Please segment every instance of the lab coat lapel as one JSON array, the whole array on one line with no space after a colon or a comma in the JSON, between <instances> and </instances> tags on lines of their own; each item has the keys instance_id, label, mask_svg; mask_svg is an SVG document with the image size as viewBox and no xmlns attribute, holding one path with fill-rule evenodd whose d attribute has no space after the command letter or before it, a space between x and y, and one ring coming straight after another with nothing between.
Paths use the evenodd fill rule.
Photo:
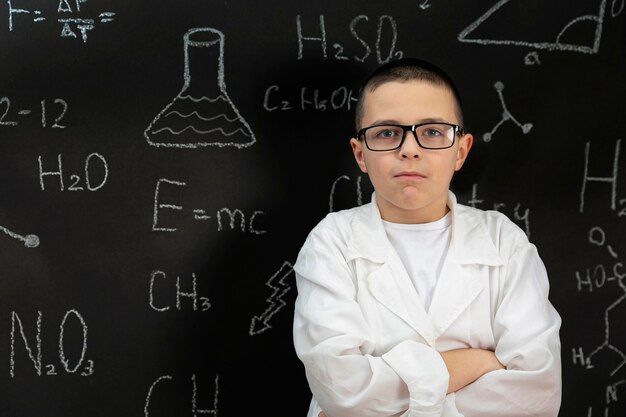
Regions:
<instances>
[{"instance_id":1,"label":"lab coat lapel","mask_svg":"<svg viewBox=\"0 0 626 417\"><path fill-rule=\"evenodd\" d=\"M481 217L482 212L469 208L456 205L456 197L450 191L448 203L452 213L451 228L451 240L434 293L428 314L436 333L435 337L441 335L468 307L484 288L486 284L478 273L470 273L469 269L482 265L497 266L503 263Z\"/></svg>"},{"instance_id":2,"label":"lab coat lapel","mask_svg":"<svg viewBox=\"0 0 626 417\"><path fill-rule=\"evenodd\" d=\"M440 336L464 311L478 295L483 289L483 285L478 278L467 272L462 265L455 262L445 261L441 271L428 314L433 325L436 337Z\"/></svg>"},{"instance_id":3,"label":"lab coat lapel","mask_svg":"<svg viewBox=\"0 0 626 417\"><path fill-rule=\"evenodd\" d=\"M373 194L371 203L362 207L354 216L351 226L351 236L347 252L347 260L361 259L362 267L368 270L367 282L369 290L375 299L400 318L418 333L430 344L434 343L434 330L430 324L430 320L408 275L400 259L388 239L375 200L375 194Z\"/></svg>"},{"instance_id":4,"label":"lab coat lapel","mask_svg":"<svg viewBox=\"0 0 626 417\"><path fill-rule=\"evenodd\" d=\"M431 324L431 321L423 307L420 299L402 264L392 259L370 274L368 278L369 287L370 291L377 301L382 304L399 317L419 334L428 344L433 345L435 337L435 332Z\"/></svg>"}]
</instances>

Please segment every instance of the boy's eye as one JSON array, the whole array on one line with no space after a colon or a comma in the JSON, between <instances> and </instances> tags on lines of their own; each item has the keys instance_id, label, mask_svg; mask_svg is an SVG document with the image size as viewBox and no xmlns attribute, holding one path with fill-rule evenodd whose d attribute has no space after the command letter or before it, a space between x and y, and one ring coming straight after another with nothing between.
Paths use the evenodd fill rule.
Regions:
<instances>
[{"instance_id":1,"label":"boy's eye","mask_svg":"<svg viewBox=\"0 0 626 417\"><path fill-rule=\"evenodd\" d=\"M394 138L398 136L400 134L398 129L386 128L380 128L382 129L376 131L375 137L385 139Z\"/></svg>"},{"instance_id":2,"label":"boy's eye","mask_svg":"<svg viewBox=\"0 0 626 417\"><path fill-rule=\"evenodd\" d=\"M443 134L442 132L435 128L426 128L421 134L428 137L439 136Z\"/></svg>"}]
</instances>

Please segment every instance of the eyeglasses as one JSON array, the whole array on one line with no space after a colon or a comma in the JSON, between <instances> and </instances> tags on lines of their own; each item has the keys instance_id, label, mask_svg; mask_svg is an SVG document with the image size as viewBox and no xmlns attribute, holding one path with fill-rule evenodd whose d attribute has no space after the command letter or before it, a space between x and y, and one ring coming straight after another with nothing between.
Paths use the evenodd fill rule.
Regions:
<instances>
[{"instance_id":1,"label":"eyeglasses","mask_svg":"<svg viewBox=\"0 0 626 417\"><path fill-rule=\"evenodd\" d=\"M453 146L456 134L463 136L463 128L458 125L441 122L436 123L427 123L411 125L402 125L390 124L369 126L360 130L356 136L360 139L364 139L368 149L374 151L388 151L400 148L403 142L407 131L411 131L416 139L419 146L425 149L445 149Z\"/></svg>"}]
</instances>

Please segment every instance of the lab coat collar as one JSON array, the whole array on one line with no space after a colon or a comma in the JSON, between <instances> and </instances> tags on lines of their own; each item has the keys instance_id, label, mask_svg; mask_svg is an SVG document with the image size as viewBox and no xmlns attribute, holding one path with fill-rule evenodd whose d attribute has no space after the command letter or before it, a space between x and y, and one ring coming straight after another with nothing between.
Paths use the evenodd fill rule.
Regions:
<instances>
[{"instance_id":1,"label":"lab coat collar","mask_svg":"<svg viewBox=\"0 0 626 417\"><path fill-rule=\"evenodd\" d=\"M451 211L451 219L452 235L448 255L450 260L462 265L467 264L480 264L492 266L502 265L503 263L484 223L480 212L458 205L455 195L449 190L447 204ZM383 263L389 260L392 247L387 237L378 207L373 192L371 202L357 210L352 220L352 232L347 250L347 260L350 261L357 258L364 258L376 263ZM463 211L462 218L459 218L459 211Z\"/></svg>"},{"instance_id":2,"label":"lab coat collar","mask_svg":"<svg viewBox=\"0 0 626 417\"><path fill-rule=\"evenodd\" d=\"M449 251L451 259L460 264L479 264L493 266L503 265L504 263L495 246L485 224L483 214L481 211L458 205L455 195L449 190L448 203L452 213L451 225L452 235Z\"/></svg>"},{"instance_id":3,"label":"lab coat collar","mask_svg":"<svg viewBox=\"0 0 626 417\"><path fill-rule=\"evenodd\" d=\"M384 263L388 258L388 252L391 247L387 237L379 210L375 200L375 193L372 193L371 202L357 209L351 223L351 233L347 248L347 262L357 258L364 258L376 263Z\"/></svg>"},{"instance_id":4,"label":"lab coat collar","mask_svg":"<svg viewBox=\"0 0 626 417\"><path fill-rule=\"evenodd\" d=\"M481 218L481 212L457 206L455 195L449 191L448 205L451 210L451 218L452 235L450 245L434 293L432 302L428 312L416 301L419 297L402 263L387 237L373 193L371 203L357 210L351 224L352 231L346 255L348 261L361 258L381 265L372 270L368 280L370 289L375 298L414 329L430 346L435 346L435 341L463 312L483 289L484 285L477 277L467 271L464 264L502 265L502 261ZM460 217L458 210L464 210Z\"/></svg>"}]
</instances>

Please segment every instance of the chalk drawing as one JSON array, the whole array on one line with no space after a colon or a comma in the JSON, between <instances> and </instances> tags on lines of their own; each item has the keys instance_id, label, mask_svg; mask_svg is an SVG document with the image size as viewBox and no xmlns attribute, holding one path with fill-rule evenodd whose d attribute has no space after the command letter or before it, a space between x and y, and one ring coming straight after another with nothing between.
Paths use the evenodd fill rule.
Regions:
<instances>
[{"instance_id":1,"label":"chalk drawing","mask_svg":"<svg viewBox=\"0 0 626 417\"><path fill-rule=\"evenodd\" d=\"M508 214L509 218L515 222L520 226L522 226L527 238L530 238L531 231L530 230L530 208L527 208L521 212L521 207L522 203L518 202L513 208L513 212ZM492 207L480 207L481 204L485 203L485 200L478 197L478 184L474 183L472 187L472 191L470 199L468 200L466 204L474 208L492 209L498 211L503 212L506 207L511 207L511 204L500 202L494 202Z\"/></svg>"},{"instance_id":2,"label":"chalk drawing","mask_svg":"<svg viewBox=\"0 0 626 417\"><path fill-rule=\"evenodd\" d=\"M149 144L156 147L185 148L195 148L211 146L244 148L256 143L255 135L230 98L227 92L224 74L224 34L217 29L209 28L193 28L184 35L184 82L181 91L155 117L143 133ZM204 71L199 74L195 71L192 79L192 69Z\"/></svg>"},{"instance_id":3,"label":"chalk drawing","mask_svg":"<svg viewBox=\"0 0 626 417\"><path fill-rule=\"evenodd\" d=\"M622 361L610 371L610 376L613 377L623 368L626 363L626 354L619 348L612 343L611 335L615 333L610 332L612 321L619 321L623 320L623 312L619 313L612 312L626 299L626 286L623 279L626 275L621 275L617 280L618 285L622 292L620 297L605 309L604 314L604 319L605 335L603 343L598 346L585 358L581 347L577 352L575 348L572 348L574 365L577 358L586 365L586 369L594 368L593 360L594 356L606 349L615 353ZM610 384L606 388L606 405L604 408L604 417L609 416L609 411L612 409L611 404L619 400L617 395L618 387L626 382L626 380L623 379ZM593 407L589 407L588 412L588 416L593 416Z\"/></svg>"},{"instance_id":4,"label":"chalk drawing","mask_svg":"<svg viewBox=\"0 0 626 417\"><path fill-rule=\"evenodd\" d=\"M618 287L617 298L604 309L603 319L604 329L604 340L586 356L582 347L572 347L572 360L574 365L581 365L588 369L595 369L594 357L604 351L610 351L619 359L617 364L607 371L610 377L616 377L619 371L623 369L626 364L626 354L620 347L615 344L615 336L619 337L623 335L619 328L615 331L615 326L623 321L624 311L624 304L622 304L626 298L626 290L624 264L620 261L616 261L609 273L603 264L596 265L593 269L587 268L585 275L576 270L577 286L579 292L583 291L584 286L590 294L595 289L599 289L611 282L616 282ZM608 244L605 231L600 226L595 226L590 229L587 237L590 244L600 247L605 247L612 258L619 259L618 253ZM617 381L611 381L605 388L606 403L603 407L604 416L608 417L613 408L613 403L618 402L618 389L626 380L622 379ZM593 417L593 407L589 407L587 417ZM611 295L615 289L611 288Z\"/></svg>"},{"instance_id":5,"label":"chalk drawing","mask_svg":"<svg viewBox=\"0 0 626 417\"><path fill-rule=\"evenodd\" d=\"M22 241L27 248L34 248L40 245L40 240L38 236L33 234L29 234L25 236L22 236L18 234L13 232L6 228L0 225L0 230L9 236L17 240Z\"/></svg>"},{"instance_id":6,"label":"chalk drawing","mask_svg":"<svg viewBox=\"0 0 626 417\"><path fill-rule=\"evenodd\" d=\"M0 117L0 126L18 126L19 122L12 120L6 120L11 110L11 102L10 98L5 96L5 97L0 98L0 106L6 106ZM65 115L68 109L68 105L66 101L57 97L53 103L60 106L59 110L53 124L49 127L54 128L59 128L63 129L67 127L58 123L65 117ZM48 106L45 99L41 101L41 124L45 129L49 124L47 113L50 111L47 110ZM26 117L27 116L35 115L35 112L31 109L23 108L17 111L17 115Z\"/></svg>"},{"instance_id":7,"label":"chalk drawing","mask_svg":"<svg viewBox=\"0 0 626 417\"><path fill-rule=\"evenodd\" d=\"M378 18L377 35L377 39L374 47L378 64L386 63L394 59L400 59L403 55L402 51L396 50L396 46L398 35L398 29L394 17L387 15L383 15ZM364 52L362 56L355 55L351 57L347 55L344 46L337 41L332 44L334 51L333 58L344 61L353 59L359 62L364 62L372 53L372 47L357 32L356 26L362 22L368 23L371 19L366 15L359 15L350 22L349 28L352 35L359 43L364 48ZM324 15L319 15L319 35L313 36L305 36L303 32L303 27L301 15L296 15L296 30L298 45L298 52L297 59L301 61L304 57L304 41L309 43L314 42L319 43L321 47L323 60L329 58L327 43L328 43ZM383 33L386 27L388 32L390 32L391 40L386 56L382 50L383 38Z\"/></svg>"},{"instance_id":8,"label":"chalk drawing","mask_svg":"<svg viewBox=\"0 0 626 417\"><path fill-rule=\"evenodd\" d=\"M610 334L610 324L611 315L613 319L621 320L624 318L619 315L611 314L613 310L626 299L626 285L624 281L626 274L621 274L617 271L617 267L622 265L620 261L614 268L615 272L614 276L606 279L608 281L616 280L621 292L619 298L608 306L604 312L605 339L604 342L591 352L587 357L587 363L592 365L592 360L594 356L604 349L608 349L616 353L623 360L610 372L610 376L614 376L626 363L626 354L611 343ZM611 256L615 258L619 258L617 254L610 245L606 244L606 235L602 228L595 226L590 231L588 237L590 243L597 246L606 246Z\"/></svg>"},{"instance_id":9,"label":"chalk drawing","mask_svg":"<svg viewBox=\"0 0 626 417\"><path fill-rule=\"evenodd\" d=\"M216 374L214 381L215 387L213 398L213 409L202 409L198 408L198 394L196 373L191 376L192 384L191 411L194 417L196 417L201 414L208 415L217 416L218 414L219 379L219 374ZM144 417L149 417L150 413L150 405L156 386L165 381L173 381L174 379L172 375L164 375L159 377L151 384L146 397L144 405Z\"/></svg>"},{"instance_id":10,"label":"chalk drawing","mask_svg":"<svg viewBox=\"0 0 626 417\"><path fill-rule=\"evenodd\" d=\"M354 103L358 101L353 90L343 86L336 88L331 93L318 88L312 89L308 87L303 87L299 88L299 94L294 91L289 91L287 94L280 90L280 86L276 85L272 85L267 88L264 96L263 109L269 112L276 111L286 111L295 109L304 111L311 110L323 112L333 110L343 110L350 111ZM279 98L275 99L276 95ZM288 95L292 97L285 97ZM299 98L293 98L299 96Z\"/></svg>"},{"instance_id":11,"label":"chalk drawing","mask_svg":"<svg viewBox=\"0 0 626 417\"><path fill-rule=\"evenodd\" d=\"M99 13L97 18L80 16L82 17L77 17L76 13L81 13L81 4L87 3L87 0L76 0L73 2L66 0L59 0L58 6L56 12L59 16L56 21L61 25L60 33L60 37L65 38L76 38L80 37L85 44L88 39L88 32L96 28L96 24L110 23L115 20L116 13L112 12L103 12ZM8 25L9 31L13 31L14 27L14 15L31 15L33 23L40 23L46 21L47 19L42 10L32 10L13 7L13 0L7 0L8 10ZM73 17L67 17L69 15Z\"/></svg>"},{"instance_id":12,"label":"chalk drawing","mask_svg":"<svg viewBox=\"0 0 626 417\"><path fill-rule=\"evenodd\" d=\"M335 210L334 204L335 206L335 196L337 184L341 181L349 181L352 179L347 175L342 175L335 180L332 185L329 196L329 214ZM359 207L363 204L362 188L361 184L362 180L362 176L358 176L356 180L356 190L357 198L356 202Z\"/></svg>"},{"instance_id":13,"label":"chalk drawing","mask_svg":"<svg viewBox=\"0 0 626 417\"><path fill-rule=\"evenodd\" d=\"M515 123L521 129L524 134L526 134L532 129L533 125L532 123L528 123L522 124L511 114L506 105L503 94L504 84L498 80L494 85L503 109L502 118L494 127L490 132L483 134L483 140L486 142L490 142L498 129L502 124L509 120Z\"/></svg>"},{"instance_id":14,"label":"chalk drawing","mask_svg":"<svg viewBox=\"0 0 626 417\"><path fill-rule=\"evenodd\" d=\"M213 409L199 409L197 403L197 387L196 376L194 373L192 376L193 391L192 398L192 412L195 417L199 414L205 414L214 416L218 416L218 407L219 385L219 374L216 375L214 382L215 387L213 401Z\"/></svg>"},{"instance_id":15,"label":"chalk drawing","mask_svg":"<svg viewBox=\"0 0 626 417\"><path fill-rule=\"evenodd\" d=\"M269 323L272 317L282 309L286 304L282 297L292 288L286 281L293 273L293 267L290 263L285 261L279 270L266 282L266 286L270 287L273 291L271 295L266 299L268 306L264 312L260 315L252 317L249 331L250 337L264 332L272 327Z\"/></svg>"},{"instance_id":16,"label":"chalk drawing","mask_svg":"<svg viewBox=\"0 0 626 417\"><path fill-rule=\"evenodd\" d=\"M149 389L145 400L144 407L144 415L145 417L149 417L149 408L153 393L154 390L157 385L163 381L170 381L174 378L170 375L163 375L156 379L151 385Z\"/></svg>"},{"instance_id":17,"label":"chalk drawing","mask_svg":"<svg viewBox=\"0 0 626 417\"><path fill-rule=\"evenodd\" d=\"M590 243L601 247L605 246L606 240L606 235L603 229L597 226L590 229L588 237ZM616 259L619 258L617 254L610 244L606 244L606 248L611 256Z\"/></svg>"},{"instance_id":18,"label":"chalk drawing","mask_svg":"<svg viewBox=\"0 0 626 417\"><path fill-rule=\"evenodd\" d=\"M105 157L97 153L92 153L86 157L84 168L85 175L84 178L87 191L96 191L102 188L108 179L109 171L108 165ZM57 165L58 169L54 171L44 171L42 157L40 154L38 157L40 186L43 192L45 189L44 177L53 176L51 177L58 176L60 191L64 191L65 189L63 178L64 178L62 159L62 154L57 154ZM90 169L92 158L96 158L97 163L101 166L102 176L101 182L96 184L93 183L90 177ZM79 185L82 181L80 176L76 174L71 174L69 179L73 182L67 189L67 191L81 191L85 190L85 186Z\"/></svg>"},{"instance_id":19,"label":"chalk drawing","mask_svg":"<svg viewBox=\"0 0 626 417\"><path fill-rule=\"evenodd\" d=\"M255 225L260 216L265 216L266 212L259 210L255 210L252 214L248 216L240 209L231 209L227 207L223 207L216 211L215 216L209 215L207 209L195 208L191 210L194 220L205 222L215 219L217 224L217 232L237 230L238 228L241 232L248 233L255 235L262 235L268 232ZM169 210L183 211L185 206L171 203L162 203L160 196L162 183L173 185L179 187L186 187L186 183L181 181L175 181L162 178L157 181L154 196L152 231L176 232L178 227L163 227L159 220L160 211Z\"/></svg>"},{"instance_id":20,"label":"chalk drawing","mask_svg":"<svg viewBox=\"0 0 626 417\"><path fill-rule=\"evenodd\" d=\"M206 312L212 307L209 297L199 296L197 288L197 279L195 273L191 273L192 288L191 292L183 292L181 289L180 276L176 276L175 290L176 310L180 311L184 309L181 302L181 298L187 298L192 300L192 310ZM150 276L149 295L149 305L154 311L163 312L170 310L170 305L165 305L162 307L156 307L154 292L156 278L160 278L161 284L167 277L165 272L158 270L153 270Z\"/></svg>"},{"instance_id":21,"label":"chalk drawing","mask_svg":"<svg viewBox=\"0 0 626 417\"><path fill-rule=\"evenodd\" d=\"M87 350L87 340L88 328L85 320L77 310L71 309L65 313L59 328L58 354L61 365L60 369L64 369L66 373L73 374L80 370L80 376L91 376L94 372L94 361L85 357ZM21 338L28 357L32 361L35 371L38 376L51 376L58 375L55 364L49 363L45 365L46 373L43 372L42 343L43 343L42 332L43 312L37 311L36 331L34 336L35 340L35 345L33 350L26 334L22 321L16 311L11 311L10 354L10 367L9 372L11 377L14 378L16 373L15 369L16 361L15 357L16 345L16 339ZM82 345L80 357L72 367L69 360L65 352L66 343L64 339L66 324L68 320L73 315L79 323L82 331Z\"/></svg>"},{"instance_id":22,"label":"chalk drawing","mask_svg":"<svg viewBox=\"0 0 626 417\"><path fill-rule=\"evenodd\" d=\"M499 11L512 0L500 0L486 12L459 33L458 40L465 43L474 43L482 45L495 45L518 46L528 47L540 50L559 51L570 51L589 54L594 54L598 52L601 40L607 2L607 0L601 0L597 14L590 14L576 17L567 23L556 36L554 40L542 42L534 42L519 40L501 39L471 38L470 35L486 21L494 16L496 19ZM574 44L562 42L563 36L571 29L582 22L591 22L595 23L595 28L590 45L586 45ZM614 18L621 13L624 7L624 0L612 0L611 14Z\"/></svg>"},{"instance_id":23,"label":"chalk drawing","mask_svg":"<svg viewBox=\"0 0 626 417\"><path fill-rule=\"evenodd\" d=\"M586 142L585 149L585 156L583 178L580 196L580 204L579 209L580 213L584 213L585 199L585 195L588 182L603 182L611 185L611 201L610 206L611 210L616 210L617 206L617 191L619 167L619 159L621 147L621 139L617 139L616 141L612 164L612 169L611 176L606 176L602 177L589 175L589 164L590 142ZM621 217L625 211L623 210L617 215ZM620 199L620 204L624 204L624 200Z\"/></svg>"},{"instance_id":24,"label":"chalk drawing","mask_svg":"<svg viewBox=\"0 0 626 417\"><path fill-rule=\"evenodd\" d=\"M538 53L536 51L532 51L527 54L524 59L525 65L531 66L532 65L541 65L541 61L540 61Z\"/></svg>"}]
</instances>

